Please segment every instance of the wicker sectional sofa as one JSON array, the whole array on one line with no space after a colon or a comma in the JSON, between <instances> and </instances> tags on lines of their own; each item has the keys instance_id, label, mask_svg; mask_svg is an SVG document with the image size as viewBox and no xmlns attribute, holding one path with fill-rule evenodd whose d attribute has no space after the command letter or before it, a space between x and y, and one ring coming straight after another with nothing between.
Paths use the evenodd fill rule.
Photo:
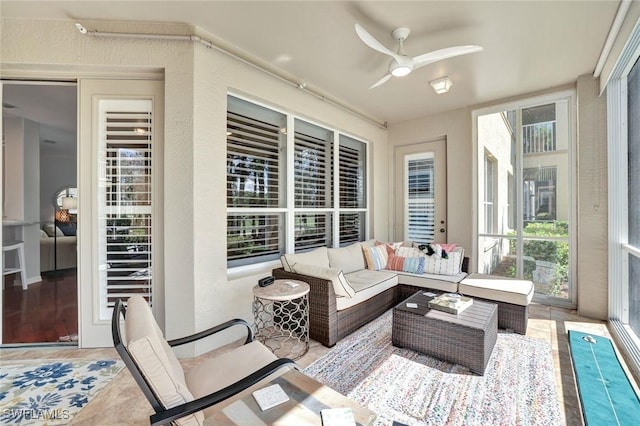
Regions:
<instances>
[{"instance_id":1,"label":"wicker sectional sofa","mask_svg":"<svg viewBox=\"0 0 640 426\"><path fill-rule=\"evenodd\" d=\"M431 289L441 292L456 292L460 281L467 275L468 259L461 255L460 273L454 275L416 274L400 271L378 270L368 270L361 245L372 245L371 241L334 249L320 248L307 253L282 256L283 267L273 270L273 276L278 279L302 280L310 285L309 301L310 337L326 346L333 346L339 340L380 315L419 290ZM327 270L339 271L356 291L350 295L341 295L341 289L336 282L337 278L325 275ZM317 265L316 273L310 265Z\"/></svg>"}]
</instances>

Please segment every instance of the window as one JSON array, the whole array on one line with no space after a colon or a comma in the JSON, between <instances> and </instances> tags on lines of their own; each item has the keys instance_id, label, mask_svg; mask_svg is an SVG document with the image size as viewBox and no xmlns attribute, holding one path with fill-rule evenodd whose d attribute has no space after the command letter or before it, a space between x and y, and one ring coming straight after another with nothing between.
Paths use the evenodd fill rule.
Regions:
<instances>
[{"instance_id":1,"label":"window","mask_svg":"<svg viewBox=\"0 0 640 426\"><path fill-rule=\"evenodd\" d=\"M336 131L233 96L228 96L227 127L227 264L229 268L275 260L286 252L303 251L322 246L338 246L365 239L367 204L366 193L367 155L366 144Z\"/></svg>"},{"instance_id":2,"label":"window","mask_svg":"<svg viewBox=\"0 0 640 426\"><path fill-rule=\"evenodd\" d=\"M407 193L405 197L408 203L408 207L406 210L405 225L406 227L405 234L409 240L415 241L421 243L429 243L434 241L435 237L435 193L434 170L434 156L433 152L427 152L425 153L408 155L405 160L405 172L407 176Z\"/></svg>"},{"instance_id":3,"label":"window","mask_svg":"<svg viewBox=\"0 0 640 426\"><path fill-rule=\"evenodd\" d=\"M333 131L296 119L295 123L294 146L294 201L297 212L295 216L295 251L324 246L332 246L333 227L332 222L332 215L328 212L322 212L323 209L330 209L333 205Z\"/></svg>"},{"instance_id":4,"label":"window","mask_svg":"<svg viewBox=\"0 0 640 426\"><path fill-rule=\"evenodd\" d=\"M524 221L548 221L556 219L556 184L557 166L548 166L550 167L524 168L523 177L524 182L523 187Z\"/></svg>"},{"instance_id":5,"label":"window","mask_svg":"<svg viewBox=\"0 0 640 426\"><path fill-rule=\"evenodd\" d=\"M476 115L478 146L477 162L478 166L478 272L526 279L534 281L536 300L572 307L575 299L574 276L570 260L573 223L571 213L575 206L571 179L572 123L570 119L575 101L572 93L517 102L509 108L498 108Z\"/></svg>"},{"instance_id":6,"label":"window","mask_svg":"<svg viewBox=\"0 0 640 426\"><path fill-rule=\"evenodd\" d=\"M636 336L640 336L640 127L638 120L640 113L640 66L637 61L628 75L628 137L627 148L628 152L627 159L627 174L628 222L629 270L627 295L629 306L629 319L628 323Z\"/></svg>"},{"instance_id":7,"label":"window","mask_svg":"<svg viewBox=\"0 0 640 426\"><path fill-rule=\"evenodd\" d=\"M227 216L227 258L230 267L246 264L248 259L255 261L264 261L278 259L284 247L284 210L286 195L286 169L284 165L286 154L286 116L269 109L229 96L227 118L227 206L231 210Z\"/></svg>"},{"instance_id":8,"label":"window","mask_svg":"<svg viewBox=\"0 0 640 426\"><path fill-rule=\"evenodd\" d=\"M99 198L100 266L100 281L106 295L101 308L102 318L109 318L109 311L117 299L125 299L134 294L140 294L152 304L152 158L153 146L152 123L152 100L101 100L99 104L99 119L103 124L99 142L99 159L101 177L98 187Z\"/></svg>"},{"instance_id":9,"label":"window","mask_svg":"<svg viewBox=\"0 0 640 426\"><path fill-rule=\"evenodd\" d=\"M640 25L636 24L612 72L606 87L607 97L607 131L608 145L607 150L608 172L608 233L609 237L608 252L608 313L611 329L631 368L638 378L640 374L640 177L640 128L639 124L640 108L640 68L638 64L640 41Z\"/></svg>"},{"instance_id":10,"label":"window","mask_svg":"<svg viewBox=\"0 0 640 426\"><path fill-rule=\"evenodd\" d=\"M495 159L489 152L485 150L484 171L484 233L494 233L494 200L495 196L494 192L495 184Z\"/></svg>"}]
</instances>

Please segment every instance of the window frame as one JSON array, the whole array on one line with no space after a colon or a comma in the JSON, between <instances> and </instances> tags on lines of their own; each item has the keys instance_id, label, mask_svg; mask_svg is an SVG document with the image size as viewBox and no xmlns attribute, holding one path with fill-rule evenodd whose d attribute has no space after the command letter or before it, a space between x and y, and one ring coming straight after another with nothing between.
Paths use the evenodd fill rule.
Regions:
<instances>
[{"instance_id":1,"label":"window frame","mask_svg":"<svg viewBox=\"0 0 640 426\"><path fill-rule=\"evenodd\" d=\"M629 245L628 206L628 102L627 81L629 73L640 58L640 22L637 22L631 33L625 46L622 51L606 85L607 103L608 219L608 313L610 328L625 355L628 365L636 377L640 377L640 338L629 325L629 257L640 258L640 248Z\"/></svg>"},{"instance_id":2,"label":"window frame","mask_svg":"<svg viewBox=\"0 0 640 426\"><path fill-rule=\"evenodd\" d=\"M567 299L536 293L533 300L540 303L572 309L576 307L577 293L577 261L576 257L577 247L577 166L576 162L577 154L577 95L575 89L570 89L537 96L519 99L505 103L478 109L472 111L472 120L473 124L472 135L474 145L472 174L473 178L474 198L473 212L475 219L473 223L473 233L474 237L472 245L474 254L483 252L479 242L481 237L491 238L498 234L488 234L481 231L481 224L479 220L483 215L480 211L483 206L479 183L480 160L484 161L478 141L478 117L485 115L504 111L521 110L545 104L564 101L568 102L567 121L569 136L569 144L566 149L568 157L567 165L570 165L568 172L569 192L568 216L570 223L570 228L568 240L569 248L570 287ZM523 234L515 238L518 252L523 253L525 240L532 240ZM523 187L516 181L516 203L523 198ZM524 229L522 213L517 213L516 222L516 229ZM522 170L524 163L524 152L517 160L517 169ZM478 268L478 261L477 257L472 260L472 268ZM518 270L523 271L522 256L518 261ZM555 153L563 151L556 146ZM511 237L505 234L500 236L506 238ZM548 237L547 240L554 240L554 237ZM521 139L521 134L516 137Z\"/></svg>"},{"instance_id":3,"label":"window frame","mask_svg":"<svg viewBox=\"0 0 640 426\"><path fill-rule=\"evenodd\" d=\"M233 97L273 111L286 116L286 139L284 143L285 156L284 163L281 168L284 172L286 183L283 207L262 209L266 213L279 213L284 215L284 253L295 253L295 230L296 216L307 214L328 214L332 217L331 230L332 235L330 247L340 247L340 218L342 214L358 213L364 220L362 240L369 239L369 226L371 190L371 168L370 143L366 139L289 110L281 108L233 91L229 91L226 98ZM332 187L333 197L330 207L295 207L295 125L296 121L325 129L333 134L333 176ZM340 207L340 175L339 168L341 136L362 144L364 152L364 207ZM279 265L279 260L265 260L230 266L227 260L227 271L229 278L259 272ZM227 215L235 213L259 212L253 208L231 207L226 206ZM299 253L312 248L303 248Z\"/></svg>"}]
</instances>

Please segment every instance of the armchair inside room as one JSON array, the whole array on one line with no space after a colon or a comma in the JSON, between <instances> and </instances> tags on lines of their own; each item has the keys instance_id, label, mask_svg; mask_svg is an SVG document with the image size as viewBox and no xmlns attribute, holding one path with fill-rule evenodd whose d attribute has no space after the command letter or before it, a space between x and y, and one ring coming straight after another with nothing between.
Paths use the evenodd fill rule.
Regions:
<instances>
[{"instance_id":1,"label":"armchair inside room","mask_svg":"<svg viewBox=\"0 0 640 426\"><path fill-rule=\"evenodd\" d=\"M150 418L152 425L173 422L180 425L201 425L217 404L258 383L265 383L297 366L291 359L279 359L258 341L254 341L251 327L244 320L234 319L188 337L166 341L152 314L150 307L145 299L137 295L128 299L126 308L121 300L116 301L112 318L112 334L114 345L132 375L155 411ZM244 344L214 357L205 357L186 373L171 348L179 345L194 342L234 326L246 327L247 335ZM125 338L122 337L121 317L124 317Z\"/></svg>"}]
</instances>

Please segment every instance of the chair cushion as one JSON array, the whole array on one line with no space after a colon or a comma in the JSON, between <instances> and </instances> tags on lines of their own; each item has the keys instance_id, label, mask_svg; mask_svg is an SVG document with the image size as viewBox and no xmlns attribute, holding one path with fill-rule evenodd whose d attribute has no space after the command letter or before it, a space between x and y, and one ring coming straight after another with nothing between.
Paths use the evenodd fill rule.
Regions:
<instances>
[{"instance_id":1,"label":"chair cushion","mask_svg":"<svg viewBox=\"0 0 640 426\"><path fill-rule=\"evenodd\" d=\"M205 360L186 372L186 383L196 399L220 390L240 380L278 358L262 344L256 340L248 344L244 345L210 359ZM265 383L291 369L285 366L259 383ZM204 409L205 416L209 416L214 408Z\"/></svg>"},{"instance_id":2,"label":"chair cushion","mask_svg":"<svg viewBox=\"0 0 640 426\"><path fill-rule=\"evenodd\" d=\"M125 322L127 349L165 408L170 408L195 399L186 384L183 370L173 351L166 341L152 314L151 310L147 302L140 296L132 296L128 301ZM175 421L179 425L202 425L204 421L204 414L200 412Z\"/></svg>"}]
</instances>

